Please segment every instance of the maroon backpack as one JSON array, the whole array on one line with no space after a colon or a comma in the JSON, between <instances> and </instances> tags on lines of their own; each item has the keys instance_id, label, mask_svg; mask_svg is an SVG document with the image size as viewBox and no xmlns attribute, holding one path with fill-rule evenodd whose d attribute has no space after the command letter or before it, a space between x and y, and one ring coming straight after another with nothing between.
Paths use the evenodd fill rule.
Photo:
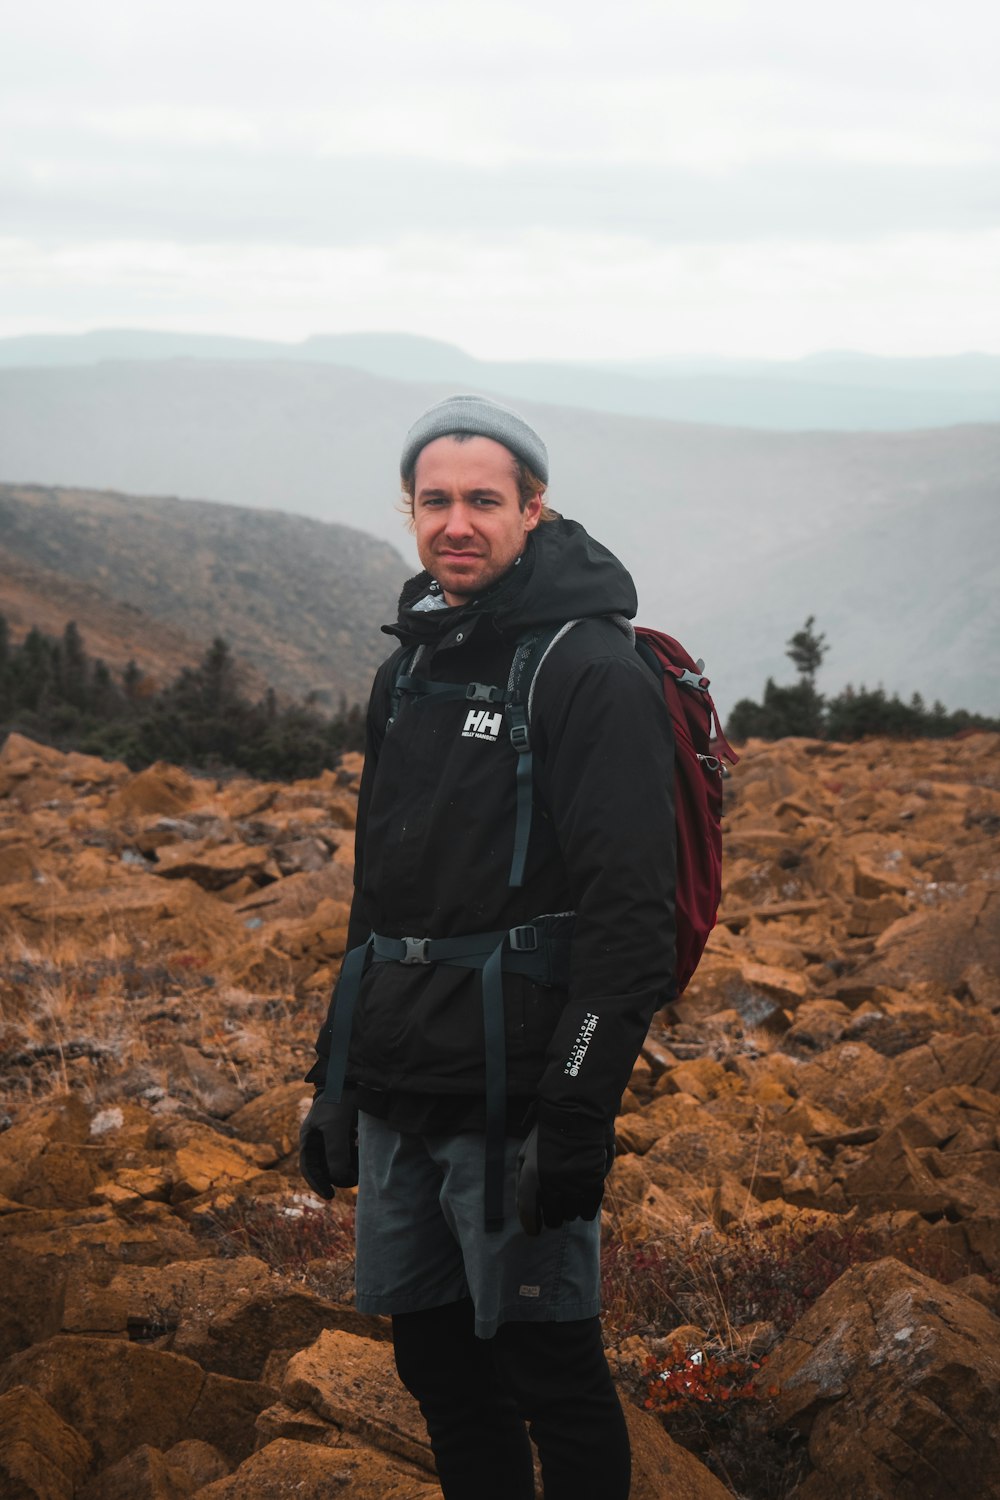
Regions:
<instances>
[{"instance_id":1,"label":"maroon backpack","mask_svg":"<svg viewBox=\"0 0 1000 1500\"><path fill-rule=\"evenodd\" d=\"M662 680L664 697L672 719L675 741L675 809L677 836L676 920L677 924L677 994L682 993L697 967L709 935L716 922L721 893L722 845L721 834L723 757L735 765L739 759L726 740L709 689L709 679L703 675L704 661L694 661L675 638L645 627L636 628L636 650Z\"/></svg>"}]
</instances>

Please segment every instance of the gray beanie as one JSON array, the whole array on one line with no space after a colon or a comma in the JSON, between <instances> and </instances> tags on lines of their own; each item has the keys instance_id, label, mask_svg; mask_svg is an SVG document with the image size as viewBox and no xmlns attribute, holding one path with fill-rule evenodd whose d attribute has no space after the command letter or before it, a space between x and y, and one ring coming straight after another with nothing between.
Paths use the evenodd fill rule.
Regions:
<instances>
[{"instance_id":1,"label":"gray beanie","mask_svg":"<svg viewBox=\"0 0 1000 1500\"><path fill-rule=\"evenodd\" d=\"M405 480L411 476L419 453L427 444L440 437L456 433L485 436L505 446L544 484L548 484L548 456L544 442L529 424L512 410L485 397L469 394L461 394L448 397L427 409L412 426L406 436L400 462L401 475Z\"/></svg>"}]
</instances>

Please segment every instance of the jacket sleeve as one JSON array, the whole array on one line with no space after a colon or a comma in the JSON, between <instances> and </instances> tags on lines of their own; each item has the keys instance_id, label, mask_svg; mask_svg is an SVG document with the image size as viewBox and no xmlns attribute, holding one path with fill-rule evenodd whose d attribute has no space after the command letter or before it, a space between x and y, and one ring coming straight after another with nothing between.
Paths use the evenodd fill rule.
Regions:
<instances>
[{"instance_id":1,"label":"jacket sleeve","mask_svg":"<svg viewBox=\"0 0 1000 1500\"><path fill-rule=\"evenodd\" d=\"M366 941L372 928L363 910L364 854L368 808L388 711L387 663L375 677L366 718L366 737L364 765L360 784L355 834L354 890L348 924L347 952ZM329 1054L330 1028L338 990L335 984L326 1016L318 1034L315 1045L317 1058L304 1080L322 1088L325 1081Z\"/></svg>"},{"instance_id":2,"label":"jacket sleeve","mask_svg":"<svg viewBox=\"0 0 1000 1500\"><path fill-rule=\"evenodd\" d=\"M654 1013L674 995L676 956L675 895L674 739L670 717L653 672L638 658L619 655L592 658L564 684L543 716L541 705L547 696L539 687L539 729L545 728L541 786L566 868L576 916L567 1002L552 1037L539 1090L539 1098L595 1120L612 1122Z\"/></svg>"}]
</instances>

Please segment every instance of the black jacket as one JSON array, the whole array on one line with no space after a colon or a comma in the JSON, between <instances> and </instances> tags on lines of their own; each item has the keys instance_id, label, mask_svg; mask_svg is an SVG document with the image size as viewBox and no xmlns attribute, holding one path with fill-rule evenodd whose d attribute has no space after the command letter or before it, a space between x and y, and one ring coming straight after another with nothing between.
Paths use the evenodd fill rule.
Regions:
<instances>
[{"instance_id":1,"label":"black jacket","mask_svg":"<svg viewBox=\"0 0 1000 1500\"><path fill-rule=\"evenodd\" d=\"M559 520L539 526L519 563L479 600L456 608L425 609L437 588L424 573L404 587L397 625L384 628L403 643L377 673L369 705L365 767L360 790L350 945L364 942L372 930L388 937L448 937L514 927L544 913L576 911L569 989L546 988L518 975L504 975L508 1094L520 1102L538 1095L610 1122L651 1019L673 993L675 850L672 729L659 684L610 615L632 616L637 605L631 578L618 561L575 523ZM479 972L440 965L412 966L373 962L364 974L354 1022L348 1075L363 1086L363 1103L405 1130L416 1099L442 1101L468 1125L479 1125L485 1066ZM390 728L391 692L401 657L418 643L424 646L416 671L436 681L506 685L517 637L529 627L580 620L553 648L534 680L531 718L536 797L524 887L508 887L515 823L515 753L504 721L485 724L485 736L466 733L470 703L405 700ZM322 1085L329 1042L329 1017L317 1040L318 1061L309 1078Z\"/></svg>"}]
</instances>

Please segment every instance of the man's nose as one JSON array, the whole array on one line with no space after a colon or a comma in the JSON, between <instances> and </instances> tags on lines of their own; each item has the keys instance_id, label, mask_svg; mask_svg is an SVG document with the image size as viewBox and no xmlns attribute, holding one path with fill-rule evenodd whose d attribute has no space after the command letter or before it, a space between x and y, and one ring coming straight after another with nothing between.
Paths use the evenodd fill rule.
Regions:
<instances>
[{"instance_id":1,"label":"man's nose","mask_svg":"<svg viewBox=\"0 0 1000 1500\"><path fill-rule=\"evenodd\" d=\"M449 505L446 531L449 537L465 537L472 534L472 516L470 508L460 502Z\"/></svg>"}]
</instances>

